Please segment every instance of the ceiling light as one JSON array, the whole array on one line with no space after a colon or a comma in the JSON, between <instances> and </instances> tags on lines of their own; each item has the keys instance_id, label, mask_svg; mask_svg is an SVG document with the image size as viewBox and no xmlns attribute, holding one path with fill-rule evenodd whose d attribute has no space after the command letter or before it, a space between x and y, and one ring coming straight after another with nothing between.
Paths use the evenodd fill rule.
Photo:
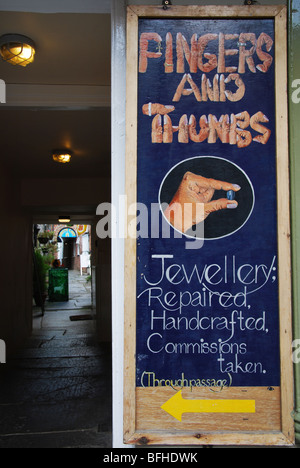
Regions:
<instances>
[{"instance_id":1,"label":"ceiling light","mask_svg":"<svg viewBox=\"0 0 300 468\"><path fill-rule=\"evenodd\" d=\"M60 163L69 163L71 159L72 155L72 152L68 150L54 150L53 153L53 160Z\"/></svg>"},{"instance_id":2,"label":"ceiling light","mask_svg":"<svg viewBox=\"0 0 300 468\"><path fill-rule=\"evenodd\" d=\"M35 53L35 45L33 41L29 38L25 36L17 34L5 34L0 39L0 54L3 59L13 65L19 65L24 67L33 62Z\"/></svg>"},{"instance_id":3,"label":"ceiling light","mask_svg":"<svg viewBox=\"0 0 300 468\"><path fill-rule=\"evenodd\" d=\"M59 223L64 224L69 223L70 221L70 217L64 216L66 217L62 217L58 219Z\"/></svg>"}]
</instances>

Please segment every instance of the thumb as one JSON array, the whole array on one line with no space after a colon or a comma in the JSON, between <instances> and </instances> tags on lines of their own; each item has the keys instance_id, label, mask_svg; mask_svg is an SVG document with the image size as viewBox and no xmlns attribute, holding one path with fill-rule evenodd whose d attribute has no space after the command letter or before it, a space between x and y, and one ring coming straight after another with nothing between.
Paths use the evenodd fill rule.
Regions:
<instances>
[{"instance_id":1,"label":"thumb","mask_svg":"<svg viewBox=\"0 0 300 468\"><path fill-rule=\"evenodd\" d=\"M205 208L204 209L206 216L211 213L215 211L218 211L224 209L235 209L238 205L237 201L235 200L229 200L226 198L222 198L220 199L211 201L211 202L205 204Z\"/></svg>"}]
</instances>

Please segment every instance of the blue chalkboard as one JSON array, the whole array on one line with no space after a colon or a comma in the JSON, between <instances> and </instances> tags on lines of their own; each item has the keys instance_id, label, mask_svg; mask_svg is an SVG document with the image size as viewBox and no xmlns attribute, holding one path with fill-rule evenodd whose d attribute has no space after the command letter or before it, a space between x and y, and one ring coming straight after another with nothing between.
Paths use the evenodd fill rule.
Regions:
<instances>
[{"instance_id":1,"label":"blue chalkboard","mask_svg":"<svg viewBox=\"0 0 300 468\"><path fill-rule=\"evenodd\" d=\"M272 19L149 19L139 18L138 132L137 149L137 201L147 207L149 227L155 225L155 236L141 234L137 240L137 282L136 385L145 387L170 385L201 386L229 385L234 386L276 386L280 385L277 256L277 222L274 67L274 23ZM189 201L195 196L204 207L204 219L199 218L181 233L165 210L186 196ZM158 207L159 217L153 218L152 206ZM198 248L187 248L197 241ZM229 196L232 184L236 190Z\"/></svg>"}]
</instances>

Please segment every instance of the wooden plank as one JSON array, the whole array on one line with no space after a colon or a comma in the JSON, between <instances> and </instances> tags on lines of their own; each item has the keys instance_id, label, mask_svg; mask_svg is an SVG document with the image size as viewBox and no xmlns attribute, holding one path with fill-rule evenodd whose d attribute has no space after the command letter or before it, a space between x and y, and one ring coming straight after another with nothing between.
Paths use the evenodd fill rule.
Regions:
<instances>
[{"instance_id":1,"label":"wooden plank","mask_svg":"<svg viewBox=\"0 0 300 468\"><path fill-rule=\"evenodd\" d=\"M236 5L222 6L224 5L209 5L211 6L195 5L181 6L173 5L165 11L161 6L148 6L130 5L129 9L139 17L157 17L162 18L166 17L201 18L212 18L216 17L221 18L231 18L235 17L240 18L249 17L275 17L282 9L281 5L274 6L262 5L245 6L241 7Z\"/></svg>"},{"instance_id":2,"label":"wooden plank","mask_svg":"<svg viewBox=\"0 0 300 468\"><path fill-rule=\"evenodd\" d=\"M281 342L281 365L282 419L282 431L290 440L294 440L294 424L291 415L293 408L293 368L291 352L292 335L291 286L291 263L290 240L290 204L289 181L289 153L288 130L287 87L287 53L286 49L287 35L287 12L285 7L275 16L275 41L277 45L275 52L276 105L277 113L276 127L277 143L277 185L278 221L278 261L280 274L279 279L280 338ZM277 44L284 45L281 47Z\"/></svg>"},{"instance_id":3,"label":"wooden plank","mask_svg":"<svg viewBox=\"0 0 300 468\"><path fill-rule=\"evenodd\" d=\"M135 430L135 336L136 282L135 278L136 266L136 241L134 238L127 236L125 242L125 307L124 328L125 332L124 343L124 423L124 435L125 441ZM128 206L136 202L136 179L137 153L136 149L137 131L137 54L136 45L138 42L138 17L133 12L128 11L127 44L127 70L126 77L127 83L126 106L126 193ZM126 223L125 228L127 232L127 219L125 215Z\"/></svg>"},{"instance_id":4,"label":"wooden plank","mask_svg":"<svg viewBox=\"0 0 300 468\"><path fill-rule=\"evenodd\" d=\"M170 432L137 432L129 439L128 443L135 445L173 445L213 445L217 446L240 445L263 446L291 446L294 444L280 432L269 433L261 432L252 434L243 432L227 433L210 433L204 432L184 433L178 434Z\"/></svg>"}]
</instances>

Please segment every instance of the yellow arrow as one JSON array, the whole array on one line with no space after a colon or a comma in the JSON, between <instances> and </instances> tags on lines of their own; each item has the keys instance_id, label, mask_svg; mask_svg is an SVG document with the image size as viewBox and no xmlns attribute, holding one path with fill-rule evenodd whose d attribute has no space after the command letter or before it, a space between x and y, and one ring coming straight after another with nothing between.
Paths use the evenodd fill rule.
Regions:
<instances>
[{"instance_id":1,"label":"yellow arrow","mask_svg":"<svg viewBox=\"0 0 300 468\"><path fill-rule=\"evenodd\" d=\"M203 399L199 400L185 399L182 398L181 389L165 403L160 407L165 411L181 422L183 413L255 413L255 400L239 400L229 399L207 400Z\"/></svg>"}]
</instances>

